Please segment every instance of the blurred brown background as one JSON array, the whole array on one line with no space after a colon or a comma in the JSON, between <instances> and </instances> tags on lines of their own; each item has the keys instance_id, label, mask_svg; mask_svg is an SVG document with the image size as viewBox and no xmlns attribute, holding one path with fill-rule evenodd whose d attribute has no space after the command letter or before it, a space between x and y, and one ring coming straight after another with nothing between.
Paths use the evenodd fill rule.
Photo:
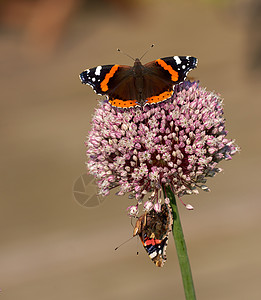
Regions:
<instances>
[{"instance_id":1,"label":"blurred brown background","mask_svg":"<svg viewBox=\"0 0 261 300\"><path fill-rule=\"evenodd\" d=\"M261 72L260 1L166 1L103 0L98 1L48 0L12 0L0 2L1 117L0 122L1 141L0 218L1 237L0 258L0 297L5 300L24 299L28 300L75 299L156 299L163 298L184 299L182 283L173 240L169 242L167 262L163 269L155 268L138 241L139 256L136 256L137 243L134 239L115 252L114 248L132 235L132 228L125 209L133 202L123 197L114 196L113 191L98 208L84 208L75 201L72 193L74 181L85 172L85 137L90 129L90 122L98 98L89 87L81 85L77 75L86 68L110 63L133 64L129 58L116 52L117 47L137 58L153 43L157 44L143 59L144 63L160 57L175 55L192 55L199 58L198 69L190 74L201 80L201 85L222 94L230 139L234 137L242 150L233 160L221 164L225 171L207 182L212 192L184 198L195 207L195 211L187 211L179 206L192 267L197 296L201 300L261 299L260 283L261 271L260 211L261 207L260 194L260 84Z\"/></svg>"}]
</instances>

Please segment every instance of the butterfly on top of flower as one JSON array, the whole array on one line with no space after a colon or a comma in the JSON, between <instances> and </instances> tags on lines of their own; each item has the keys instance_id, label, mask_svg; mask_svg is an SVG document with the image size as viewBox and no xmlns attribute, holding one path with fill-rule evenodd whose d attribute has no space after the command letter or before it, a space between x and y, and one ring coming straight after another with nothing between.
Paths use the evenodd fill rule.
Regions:
<instances>
[{"instance_id":1,"label":"butterfly on top of flower","mask_svg":"<svg viewBox=\"0 0 261 300\"><path fill-rule=\"evenodd\" d=\"M161 102L171 97L173 93L173 87L186 79L188 72L197 67L197 58L190 56L174 56L161 58L142 65L141 59L147 52L140 58L133 59L134 61L134 66L120 65L116 64L99 66L83 71L79 76L82 83L85 84L90 85L98 95L106 95L109 102L112 106L122 108L128 108Z\"/></svg>"}]
</instances>

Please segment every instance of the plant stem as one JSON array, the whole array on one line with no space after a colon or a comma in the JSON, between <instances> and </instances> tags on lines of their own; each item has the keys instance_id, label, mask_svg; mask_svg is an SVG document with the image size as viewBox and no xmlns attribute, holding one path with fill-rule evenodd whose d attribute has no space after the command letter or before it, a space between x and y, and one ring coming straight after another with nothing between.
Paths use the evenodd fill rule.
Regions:
<instances>
[{"instance_id":1,"label":"plant stem","mask_svg":"<svg viewBox=\"0 0 261 300\"><path fill-rule=\"evenodd\" d=\"M191 270L185 241L179 216L178 209L174 193L172 191L170 186L165 186L164 189L167 196L170 200L170 204L172 209L173 217L173 226L172 230L176 247L180 268L182 276L183 283L186 300L196 300L196 297L193 282Z\"/></svg>"}]
</instances>

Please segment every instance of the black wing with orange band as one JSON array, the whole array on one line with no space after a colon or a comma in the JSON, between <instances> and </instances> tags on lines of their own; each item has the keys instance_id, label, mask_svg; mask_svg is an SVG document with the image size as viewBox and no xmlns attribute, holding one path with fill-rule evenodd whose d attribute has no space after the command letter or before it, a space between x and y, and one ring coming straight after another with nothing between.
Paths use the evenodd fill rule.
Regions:
<instances>
[{"instance_id":1,"label":"black wing with orange band","mask_svg":"<svg viewBox=\"0 0 261 300\"><path fill-rule=\"evenodd\" d=\"M173 84L176 84L181 82L185 80L188 72L193 69L197 68L197 62L198 62L197 58L190 56L172 56L174 57L169 57L161 58L151 62L144 65L144 67L151 70L152 73L158 77L160 77ZM160 68L162 69L160 72Z\"/></svg>"},{"instance_id":2,"label":"black wing with orange band","mask_svg":"<svg viewBox=\"0 0 261 300\"><path fill-rule=\"evenodd\" d=\"M85 84L90 85L97 94L102 95L107 95L108 93L109 88L108 84L112 77L114 77L116 72L120 69L120 65L114 64L116 65L108 65L98 66L94 68L84 70L79 76L82 83Z\"/></svg>"}]
</instances>

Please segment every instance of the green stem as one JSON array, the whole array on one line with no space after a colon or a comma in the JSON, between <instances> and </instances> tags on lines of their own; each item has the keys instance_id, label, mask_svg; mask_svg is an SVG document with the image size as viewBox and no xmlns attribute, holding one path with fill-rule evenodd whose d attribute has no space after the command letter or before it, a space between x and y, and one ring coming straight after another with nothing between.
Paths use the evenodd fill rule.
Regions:
<instances>
[{"instance_id":1,"label":"green stem","mask_svg":"<svg viewBox=\"0 0 261 300\"><path fill-rule=\"evenodd\" d=\"M170 199L170 204L172 209L173 215L173 228L172 230L176 247L179 263L181 271L184 289L186 300L196 300L196 297L193 282L191 270L185 241L179 216L178 209L174 193L172 191L170 186L165 186L164 188L168 198Z\"/></svg>"}]
</instances>

